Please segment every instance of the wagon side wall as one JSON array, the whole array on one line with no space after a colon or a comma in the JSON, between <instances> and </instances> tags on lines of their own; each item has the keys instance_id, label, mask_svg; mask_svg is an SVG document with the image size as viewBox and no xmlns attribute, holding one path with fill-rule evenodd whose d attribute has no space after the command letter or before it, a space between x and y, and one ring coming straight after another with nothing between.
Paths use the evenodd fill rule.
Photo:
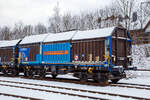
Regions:
<instances>
[{"instance_id":1,"label":"wagon side wall","mask_svg":"<svg viewBox=\"0 0 150 100\"><path fill-rule=\"evenodd\" d=\"M2 63L6 63L11 62L13 57L14 57L13 54L14 54L13 47L3 47L5 48L0 48L0 62Z\"/></svg>"},{"instance_id":2,"label":"wagon side wall","mask_svg":"<svg viewBox=\"0 0 150 100\"><path fill-rule=\"evenodd\" d=\"M113 33L112 38L112 55L114 55L116 59L115 60L117 61L113 61L113 65L114 64L118 66L123 65L125 66L128 54L129 56L130 54L130 49L131 51L130 46L130 42L128 42L129 37L126 30L121 28L117 28Z\"/></svg>"},{"instance_id":3,"label":"wagon side wall","mask_svg":"<svg viewBox=\"0 0 150 100\"><path fill-rule=\"evenodd\" d=\"M28 61L36 61L38 53L39 55L40 53L40 43L35 43L31 44L24 44L19 46L22 48L29 48L29 57Z\"/></svg>"},{"instance_id":4,"label":"wagon side wall","mask_svg":"<svg viewBox=\"0 0 150 100\"><path fill-rule=\"evenodd\" d=\"M42 49L42 55L43 53L42 57L42 61L46 63L53 63L57 64L55 63L59 64L57 63L61 64L59 63L63 64L70 63L70 51L71 45L70 47L70 42L58 42L60 43L56 42L58 43L49 43L43 44Z\"/></svg>"},{"instance_id":5,"label":"wagon side wall","mask_svg":"<svg viewBox=\"0 0 150 100\"><path fill-rule=\"evenodd\" d=\"M76 40L72 41L71 46L71 60L72 62L76 61L85 62L93 62L104 61L105 49L105 38L96 38L94 39L78 40Z\"/></svg>"}]
</instances>

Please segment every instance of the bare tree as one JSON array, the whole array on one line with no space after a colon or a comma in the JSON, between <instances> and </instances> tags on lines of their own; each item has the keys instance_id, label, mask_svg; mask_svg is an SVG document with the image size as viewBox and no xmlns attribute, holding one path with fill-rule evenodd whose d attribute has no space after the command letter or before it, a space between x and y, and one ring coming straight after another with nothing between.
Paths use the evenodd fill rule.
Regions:
<instances>
[{"instance_id":1,"label":"bare tree","mask_svg":"<svg viewBox=\"0 0 150 100\"><path fill-rule=\"evenodd\" d=\"M141 2L139 5L138 10L138 17L141 28L141 30L144 26L145 23L146 25L149 20L150 16L150 0L146 0L145 2Z\"/></svg>"},{"instance_id":2,"label":"bare tree","mask_svg":"<svg viewBox=\"0 0 150 100\"><path fill-rule=\"evenodd\" d=\"M80 17L76 15L72 17L72 25L73 29L79 30L80 28Z\"/></svg>"},{"instance_id":3,"label":"bare tree","mask_svg":"<svg viewBox=\"0 0 150 100\"><path fill-rule=\"evenodd\" d=\"M46 26L40 23L38 24L34 27L34 34L40 34L47 33L47 29Z\"/></svg>"},{"instance_id":4,"label":"bare tree","mask_svg":"<svg viewBox=\"0 0 150 100\"><path fill-rule=\"evenodd\" d=\"M59 3L57 3L57 4L54 8L54 16L50 18L49 19L49 31L51 32L58 33L56 32L61 32L61 17L60 12Z\"/></svg>"},{"instance_id":5,"label":"bare tree","mask_svg":"<svg viewBox=\"0 0 150 100\"><path fill-rule=\"evenodd\" d=\"M11 39L10 34L11 34L10 27L6 26L5 26L1 29L0 34L1 34L0 39L3 40L10 40Z\"/></svg>"},{"instance_id":6,"label":"bare tree","mask_svg":"<svg viewBox=\"0 0 150 100\"><path fill-rule=\"evenodd\" d=\"M131 21L132 17L132 14L134 10L134 8L136 4L136 0L117 0L118 2L119 7L118 5L119 9L120 7L120 13L122 14L124 21L124 26L128 29L130 29L131 22L132 20Z\"/></svg>"},{"instance_id":7,"label":"bare tree","mask_svg":"<svg viewBox=\"0 0 150 100\"><path fill-rule=\"evenodd\" d=\"M24 26L22 31L24 31L22 33L26 36L32 35L33 33L33 26L31 25L26 25Z\"/></svg>"},{"instance_id":8,"label":"bare tree","mask_svg":"<svg viewBox=\"0 0 150 100\"><path fill-rule=\"evenodd\" d=\"M24 26L22 22L18 22L18 24L17 22L12 30L12 34L11 35L12 39L17 39L22 38L27 35L23 33L23 30Z\"/></svg>"},{"instance_id":9,"label":"bare tree","mask_svg":"<svg viewBox=\"0 0 150 100\"><path fill-rule=\"evenodd\" d=\"M73 29L72 18L71 14L69 12L65 14L64 14L62 18L62 21L63 31L72 30ZM61 28L61 30L62 30L62 29Z\"/></svg>"}]
</instances>

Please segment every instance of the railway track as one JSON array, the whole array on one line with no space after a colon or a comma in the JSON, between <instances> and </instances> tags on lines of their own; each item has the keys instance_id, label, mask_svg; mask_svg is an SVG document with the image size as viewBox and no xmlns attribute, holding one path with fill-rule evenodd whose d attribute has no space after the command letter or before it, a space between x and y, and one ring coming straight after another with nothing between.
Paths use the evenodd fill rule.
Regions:
<instances>
[{"instance_id":1,"label":"railway track","mask_svg":"<svg viewBox=\"0 0 150 100\"><path fill-rule=\"evenodd\" d=\"M41 100L41 99L29 97L16 95L4 93L0 93L0 95L12 97L24 99L33 100Z\"/></svg>"},{"instance_id":2,"label":"railway track","mask_svg":"<svg viewBox=\"0 0 150 100\"><path fill-rule=\"evenodd\" d=\"M45 90L45 89L37 89L38 88L24 87L24 86L15 86L15 85L0 84L0 86L16 87L15 88L30 89L31 90L41 91L41 92L48 92L48 93L57 93L57 94L63 94L63 95L75 96L76 97L77 96L77 97L82 97L82 98L97 99L97 100L109 100L104 98L100 98L100 97L92 97L92 96L80 95L80 94L73 94L74 93L60 92L61 91ZM25 83L20 83L20 82L19 83L18 82L14 82L14 83L18 83L19 84L20 83L20 84L25 84ZM59 87L59 90L60 88L63 89L63 88ZM13 82L9 82L9 83L13 83ZM73 90L73 89L69 89L69 90ZM57 87L55 87L56 89ZM38 86L36 85L36 86ZM8 81L7 82L8 82ZM27 84L26 85L27 85ZM28 84L29 85L29 84ZM30 84L31 85L31 84ZM33 84L32 84L33 85ZM54 87L53 87L54 88ZM75 90L74 90L75 91ZM33 99L32 99L33 100ZM36 100L36 99L35 99Z\"/></svg>"},{"instance_id":3,"label":"railway track","mask_svg":"<svg viewBox=\"0 0 150 100\"><path fill-rule=\"evenodd\" d=\"M150 85L139 84L129 83L116 83L119 84L129 85L138 86L149 87L150 89Z\"/></svg>"},{"instance_id":4,"label":"railway track","mask_svg":"<svg viewBox=\"0 0 150 100\"><path fill-rule=\"evenodd\" d=\"M150 90L150 88L144 87L133 86L129 86L129 83L128 85L124 84L112 84L109 86L118 87L131 88L139 89ZM131 85L131 84L130 83L130 85Z\"/></svg>"},{"instance_id":5,"label":"railway track","mask_svg":"<svg viewBox=\"0 0 150 100\"><path fill-rule=\"evenodd\" d=\"M135 71L150 71L150 69L138 69Z\"/></svg>"},{"instance_id":6,"label":"railway track","mask_svg":"<svg viewBox=\"0 0 150 100\"><path fill-rule=\"evenodd\" d=\"M84 82L85 81L80 81L79 79L75 79L61 78L55 78L57 79L49 77L41 78L37 76L38 77L31 77L33 78L29 77L24 77L23 75L21 76L3 76L3 74L0 74L1 77L7 77L16 78L20 77L18 78L28 79L37 80L50 81L62 82L67 83L72 83L85 85L98 86L104 86L106 85L102 84L92 81L88 81Z\"/></svg>"},{"instance_id":7,"label":"railway track","mask_svg":"<svg viewBox=\"0 0 150 100\"><path fill-rule=\"evenodd\" d=\"M20 82L10 81L0 80L0 82L4 82L11 83L19 84L30 85L35 86L46 87L53 88L62 89L74 91L84 92L88 93L97 94L105 95L114 96L118 96L124 98L129 98L141 100L149 100L149 98L138 97L125 95L110 93L95 91L87 90L83 89L79 89L69 88L57 86L47 85L36 84L30 83ZM0 84L0 85L5 86L13 87L20 88L30 89L35 90L42 91L46 92L57 93L65 95L76 96L86 98L93 99L104 100L108 100L104 98L103 98L88 96L82 95L69 93L56 91L42 89L32 88L19 86L9 85L4 84Z\"/></svg>"},{"instance_id":8,"label":"railway track","mask_svg":"<svg viewBox=\"0 0 150 100\"><path fill-rule=\"evenodd\" d=\"M44 78L40 79L42 78L37 77L31 78L29 78L22 76L19 78L30 79L37 80L50 81L63 82L68 83L72 83L85 85L98 86L103 86L99 83L91 81L83 82L82 82L77 79L73 79L63 78L56 78L56 79L48 77ZM150 85L137 84L129 83L120 83L114 84L110 83L110 86L119 87L133 88L140 89L150 90Z\"/></svg>"}]
</instances>

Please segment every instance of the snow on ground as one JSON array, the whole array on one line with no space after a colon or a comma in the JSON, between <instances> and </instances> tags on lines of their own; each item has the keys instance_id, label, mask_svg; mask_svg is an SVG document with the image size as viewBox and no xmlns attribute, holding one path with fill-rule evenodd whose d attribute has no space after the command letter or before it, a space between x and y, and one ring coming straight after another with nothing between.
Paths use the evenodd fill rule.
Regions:
<instances>
[{"instance_id":1,"label":"snow on ground","mask_svg":"<svg viewBox=\"0 0 150 100\"><path fill-rule=\"evenodd\" d=\"M0 99L3 100L27 100L29 99L24 99L13 97L0 95Z\"/></svg>"},{"instance_id":2,"label":"snow on ground","mask_svg":"<svg viewBox=\"0 0 150 100\"><path fill-rule=\"evenodd\" d=\"M70 88L83 89L95 91L105 92L119 94L134 96L149 98L150 98L150 92L149 90L145 90L130 88L113 87L109 86L105 87L95 86L82 85L70 83L56 82L48 81L34 80L28 79L16 78L0 77L0 80L5 80L21 82L31 83L38 84L48 85L64 87ZM33 90L21 89L9 87L4 86L0 86L0 92L17 94L24 96L37 97L37 98L48 99L61 100L59 99L64 100L68 99L77 100L85 100L85 98L75 97L58 94L52 93L42 92ZM7 84L19 86L29 87L43 89L48 90L59 91L64 92L77 94L84 95L93 96L98 97L105 98L113 100L132 100L130 99L124 99L120 97L116 97L105 95L94 94L81 92L73 91L69 90L65 90L47 87L33 86L29 85L13 84L15 83L0 82L2 84ZM141 84L145 84L150 85L150 73L148 72L143 72L137 71L139 72L133 71L131 72L127 72L127 73L130 77L127 79L120 80L119 82L132 83ZM62 75L64 76L59 76L60 78L63 77L72 78L72 76L68 75ZM136 76L137 77L132 77L132 76Z\"/></svg>"},{"instance_id":3,"label":"snow on ground","mask_svg":"<svg viewBox=\"0 0 150 100\"><path fill-rule=\"evenodd\" d=\"M5 93L7 93L17 95L30 97L42 99L49 100L66 100L66 98L69 100L83 100L83 98L70 96L64 95L53 93L44 92L32 90L26 89L17 88L13 87L1 86L0 88L0 92ZM88 100L90 99L86 99L84 100ZM3 99L2 97L1 99Z\"/></svg>"},{"instance_id":4,"label":"snow on ground","mask_svg":"<svg viewBox=\"0 0 150 100\"><path fill-rule=\"evenodd\" d=\"M132 48L132 54L133 62L133 66L137 67L141 69L150 69L150 44L146 44L142 45L133 45Z\"/></svg>"},{"instance_id":5,"label":"snow on ground","mask_svg":"<svg viewBox=\"0 0 150 100\"><path fill-rule=\"evenodd\" d=\"M126 71L127 75L127 78L125 79L120 80L119 82L130 83L141 84L150 85L150 71Z\"/></svg>"},{"instance_id":6,"label":"snow on ground","mask_svg":"<svg viewBox=\"0 0 150 100\"><path fill-rule=\"evenodd\" d=\"M24 96L29 96L31 97L36 96L36 98L47 99L55 98L53 99L58 100L60 100L61 97L61 100L66 100L66 98L70 100L70 99L77 100L75 99L79 100L83 100L85 98L78 98L80 97L76 98L78 97L67 96L59 94L58 95L54 93L50 93L38 91L25 89L11 88L10 90L10 87L4 86L3 85L0 89L1 89L0 91L6 92L7 94L7 92L11 93L13 92L11 91L17 91L12 93L16 93L14 94L18 95L17 94ZM91 93L83 92L68 90L63 89L51 88L36 86L32 86L32 88L40 89L49 90L63 92L77 94L90 96L104 98L115 100L126 100L126 98L123 98L119 97L117 98L113 96L104 95L96 94ZM0 84L6 84L18 86L31 87L30 85L26 86L28 85L16 84L14 83L0 82ZM24 91L23 93L21 92ZM127 99L130 100L132 99ZM59 95L59 99L58 97Z\"/></svg>"}]
</instances>

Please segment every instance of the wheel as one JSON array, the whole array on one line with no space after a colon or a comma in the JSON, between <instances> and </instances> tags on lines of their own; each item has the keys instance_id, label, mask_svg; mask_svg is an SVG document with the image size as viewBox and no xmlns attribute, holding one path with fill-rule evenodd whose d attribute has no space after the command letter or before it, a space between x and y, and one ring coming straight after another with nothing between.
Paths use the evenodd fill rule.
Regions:
<instances>
[{"instance_id":1,"label":"wheel","mask_svg":"<svg viewBox=\"0 0 150 100\"><path fill-rule=\"evenodd\" d=\"M52 78L56 78L57 76L57 74L52 74Z\"/></svg>"},{"instance_id":2,"label":"wheel","mask_svg":"<svg viewBox=\"0 0 150 100\"><path fill-rule=\"evenodd\" d=\"M19 75L19 71L15 69L12 69L12 74L10 75L14 76L18 76Z\"/></svg>"},{"instance_id":3,"label":"wheel","mask_svg":"<svg viewBox=\"0 0 150 100\"><path fill-rule=\"evenodd\" d=\"M40 70L40 78L45 78L46 74L46 71L42 70L41 72Z\"/></svg>"},{"instance_id":4,"label":"wheel","mask_svg":"<svg viewBox=\"0 0 150 100\"><path fill-rule=\"evenodd\" d=\"M111 82L115 84L121 79L112 79Z\"/></svg>"},{"instance_id":5,"label":"wheel","mask_svg":"<svg viewBox=\"0 0 150 100\"><path fill-rule=\"evenodd\" d=\"M24 73L24 77L28 77L28 71L27 73L28 69L27 71L26 68L23 69Z\"/></svg>"},{"instance_id":6,"label":"wheel","mask_svg":"<svg viewBox=\"0 0 150 100\"><path fill-rule=\"evenodd\" d=\"M29 78L31 78L35 75L33 75L33 71L31 70L29 70Z\"/></svg>"},{"instance_id":7,"label":"wheel","mask_svg":"<svg viewBox=\"0 0 150 100\"><path fill-rule=\"evenodd\" d=\"M88 80L87 73L82 73L81 71L80 81L85 82Z\"/></svg>"},{"instance_id":8,"label":"wheel","mask_svg":"<svg viewBox=\"0 0 150 100\"><path fill-rule=\"evenodd\" d=\"M105 86L109 85L107 74L106 75L103 73L97 73L93 76L93 80L103 86Z\"/></svg>"},{"instance_id":9,"label":"wheel","mask_svg":"<svg viewBox=\"0 0 150 100\"><path fill-rule=\"evenodd\" d=\"M3 72L4 76L8 76L8 70L6 69L2 69L2 74Z\"/></svg>"},{"instance_id":10,"label":"wheel","mask_svg":"<svg viewBox=\"0 0 150 100\"><path fill-rule=\"evenodd\" d=\"M33 71L31 70L25 70L24 72L24 76L27 77L32 78L33 76Z\"/></svg>"},{"instance_id":11,"label":"wheel","mask_svg":"<svg viewBox=\"0 0 150 100\"><path fill-rule=\"evenodd\" d=\"M27 72L28 71L24 70L24 77L27 77Z\"/></svg>"}]
</instances>

